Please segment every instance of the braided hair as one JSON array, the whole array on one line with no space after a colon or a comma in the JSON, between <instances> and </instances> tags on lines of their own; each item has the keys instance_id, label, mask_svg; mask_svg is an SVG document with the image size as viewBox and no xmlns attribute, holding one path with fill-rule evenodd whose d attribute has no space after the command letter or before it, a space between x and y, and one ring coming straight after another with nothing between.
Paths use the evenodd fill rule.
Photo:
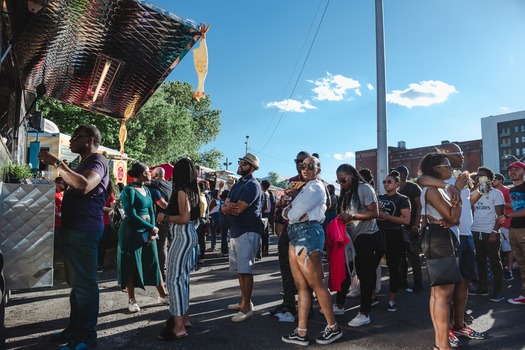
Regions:
<instances>
[{"instance_id":1,"label":"braided hair","mask_svg":"<svg viewBox=\"0 0 525 350\"><path fill-rule=\"evenodd\" d=\"M359 183L364 182L361 175L357 171L352 165L346 163L341 165L337 169L336 173L342 172L346 174L350 177L352 177L350 189L346 190L341 189L341 192L339 197L338 206L343 212L347 209L352 207L359 208L360 202L358 191Z\"/></svg>"}]
</instances>

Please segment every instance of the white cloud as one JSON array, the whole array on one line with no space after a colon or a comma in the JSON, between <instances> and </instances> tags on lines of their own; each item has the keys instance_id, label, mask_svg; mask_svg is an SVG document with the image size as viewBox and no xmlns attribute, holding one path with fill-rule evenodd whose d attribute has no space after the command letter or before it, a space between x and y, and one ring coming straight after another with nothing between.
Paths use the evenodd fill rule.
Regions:
<instances>
[{"instance_id":1,"label":"white cloud","mask_svg":"<svg viewBox=\"0 0 525 350\"><path fill-rule=\"evenodd\" d=\"M287 99L282 101L270 102L265 105L266 108L277 108L282 111L289 112L297 112L304 113L308 109L314 109L318 108L314 106L307 100L303 102L291 99Z\"/></svg>"},{"instance_id":2,"label":"white cloud","mask_svg":"<svg viewBox=\"0 0 525 350\"><path fill-rule=\"evenodd\" d=\"M369 83L367 85L368 90L374 90L375 89L373 85Z\"/></svg>"},{"instance_id":3,"label":"white cloud","mask_svg":"<svg viewBox=\"0 0 525 350\"><path fill-rule=\"evenodd\" d=\"M503 112L510 112L511 109L510 108L505 106L502 106L498 108Z\"/></svg>"},{"instance_id":4,"label":"white cloud","mask_svg":"<svg viewBox=\"0 0 525 350\"><path fill-rule=\"evenodd\" d=\"M343 154L337 153L333 155L333 159L334 158L337 160L346 160L350 159L355 158L355 154L352 152L346 152Z\"/></svg>"},{"instance_id":5,"label":"white cloud","mask_svg":"<svg viewBox=\"0 0 525 350\"><path fill-rule=\"evenodd\" d=\"M424 107L439 103L445 102L448 98L450 94L458 92L457 91L454 86L444 82L431 80L429 81L423 81L419 83L415 83L409 84L409 88L401 91L399 90L395 90L386 96L387 102L401 105L410 108L417 106L424 106Z\"/></svg>"},{"instance_id":6,"label":"white cloud","mask_svg":"<svg viewBox=\"0 0 525 350\"><path fill-rule=\"evenodd\" d=\"M339 75L334 76L327 72L327 77L319 79L315 81L308 80L317 86L311 90L317 95L314 99L321 101L323 100L334 101L342 101L348 90L354 90L354 94L355 93L360 96L361 94L358 88L361 86L359 81Z\"/></svg>"}]
</instances>

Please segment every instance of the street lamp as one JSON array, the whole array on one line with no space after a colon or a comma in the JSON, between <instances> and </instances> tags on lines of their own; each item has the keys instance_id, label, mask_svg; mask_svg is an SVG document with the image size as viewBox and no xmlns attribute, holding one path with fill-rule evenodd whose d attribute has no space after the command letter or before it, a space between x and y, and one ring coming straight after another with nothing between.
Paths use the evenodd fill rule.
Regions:
<instances>
[{"instance_id":1,"label":"street lamp","mask_svg":"<svg viewBox=\"0 0 525 350\"><path fill-rule=\"evenodd\" d=\"M226 161L222 164L224 165L226 170L228 170L228 166L232 164L232 163L228 161L228 158L226 158Z\"/></svg>"},{"instance_id":2,"label":"street lamp","mask_svg":"<svg viewBox=\"0 0 525 350\"><path fill-rule=\"evenodd\" d=\"M249 137L248 135L246 136L245 147L246 151L245 152L247 155L248 151L248 145Z\"/></svg>"}]
</instances>

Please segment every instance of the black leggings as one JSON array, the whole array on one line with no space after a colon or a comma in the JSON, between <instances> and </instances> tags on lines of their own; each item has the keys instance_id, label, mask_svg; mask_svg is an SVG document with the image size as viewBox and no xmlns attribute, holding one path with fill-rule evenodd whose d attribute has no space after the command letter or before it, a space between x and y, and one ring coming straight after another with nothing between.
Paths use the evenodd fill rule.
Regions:
<instances>
[{"instance_id":1,"label":"black leggings","mask_svg":"<svg viewBox=\"0 0 525 350\"><path fill-rule=\"evenodd\" d=\"M405 252L405 248L404 241L402 235L401 230L389 229L384 230L386 241L386 255L388 268L389 272L390 290L391 293L397 293L399 288L401 284L400 273L400 266L401 260L404 256Z\"/></svg>"}]
</instances>

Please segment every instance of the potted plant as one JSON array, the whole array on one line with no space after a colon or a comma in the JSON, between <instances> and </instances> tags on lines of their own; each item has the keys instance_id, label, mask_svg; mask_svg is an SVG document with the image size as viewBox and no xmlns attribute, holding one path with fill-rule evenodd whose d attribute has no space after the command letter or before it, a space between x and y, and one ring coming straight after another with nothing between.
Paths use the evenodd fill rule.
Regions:
<instances>
[{"instance_id":1,"label":"potted plant","mask_svg":"<svg viewBox=\"0 0 525 350\"><path fill-rule=\"evenodd\" d=\"M20 183L22 180L33 177L32 171L28 164L19 164L10 162L6 165L4 170L6 183Z\"/></svg>"}]
</instances>

